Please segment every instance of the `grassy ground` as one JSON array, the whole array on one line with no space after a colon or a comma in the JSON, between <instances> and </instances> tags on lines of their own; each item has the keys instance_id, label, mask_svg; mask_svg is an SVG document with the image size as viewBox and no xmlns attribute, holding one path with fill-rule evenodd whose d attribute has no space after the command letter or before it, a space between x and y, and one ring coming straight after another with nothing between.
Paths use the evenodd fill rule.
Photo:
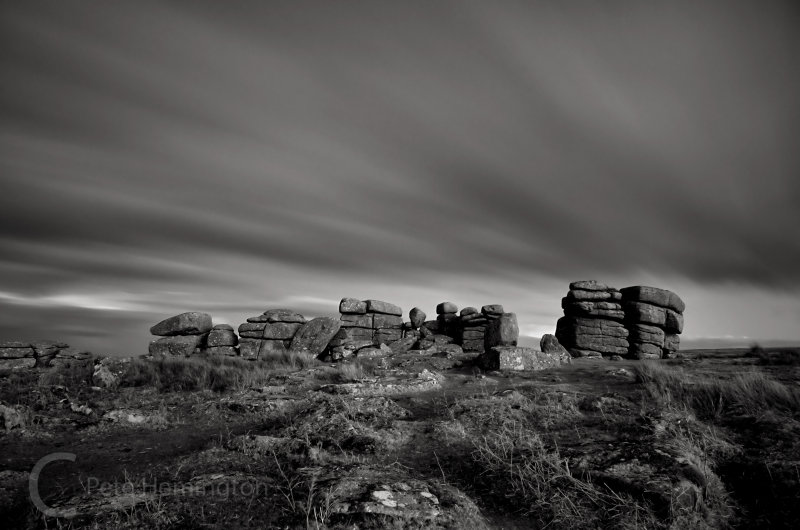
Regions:
<instances>
[{"instance_id":1,"label":"grassy ground","mask_svg":"<svg viewBox=\"0 0 800 530\"><path fill-rule=\"evenodd\" d=\"M379 528L790 528L800 519L797 499L800 494L800 370L795 353L756 350L688 352L683 359L644 362L579 360L569 367L527 374L481 374L468 365L446 370L443 386L426 392L371 396L333 395L318 391L326 386L398 377L398 367L372 362L332 366L292 354L254 363L233 359L193 359L135 360L122 366L117 388L92 389L92 364L76 363L46 372L0 373L0 401L22 413L26 427L2 433L2 470L27 472L39 458L54 451L73 451L78 460L50 464L42 474L41 489L48 504L77 508L78 516L67 518L44 517L23 497L6 503L5 519L22 528ZM428 363L443 371L442 359L414 360L414 371ZM392 491L404 509L376 501Z\"/></svg>"}]
</instances>

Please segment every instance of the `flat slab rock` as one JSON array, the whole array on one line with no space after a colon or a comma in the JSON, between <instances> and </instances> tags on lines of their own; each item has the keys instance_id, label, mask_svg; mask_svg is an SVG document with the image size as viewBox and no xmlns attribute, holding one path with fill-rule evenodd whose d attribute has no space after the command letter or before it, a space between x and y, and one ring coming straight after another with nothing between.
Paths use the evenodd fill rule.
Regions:
<instances>
[{"instance_id":1,"label":"flat slab rock","mask_svg":"<svg viewBox=\"0 0 800 530\"><path fill-rule=\"evenodd\" d=\"M501 346L492 348L480 356L479 362L485 370L518 371L532 371L548 369L571 363L571 356L565 352L545 353L533 348Z\"/></svg>"},{"instance_id":2,"label":"flat slab rock","mask_svg":"<svg viewBox=\"0 0 800 530\"><path fill-rule=\"evenodd\" d=\"M150 334L158 336L197 335L208 333L212 328L212 319L209 314L197 312L186 312L163 320L150 328Z\"/></svg>"},{"instance_id":3,"label":"flat slab rock","mask_svg":"<svg viewBox=\"0 0 800 530\"><path fill-rule=\"evenodd\" d=\"M444 377L440 374L425 369L415 376L403 377L397 377L393 376L353 383L323 385L319 390L323 392L334 394L365 395L374 396L427 391L441 387Z\"/></svg>"},{"instance_id":4,"label":"flat slab rock","mask_svg":"<svg viewBox=\"0 0 800 530\"><path fill-rule=\"evenodd\" d=\"M353 520L363 519L374 521L376 515L387 527L396 528L410 527L415 528L455 528L456 521L464 522L459 516L465 513L478 513L478 509L468 497L453 486L437 484L411 477L395 468L387 468L357 464L344 469L324 470L316 479L323 491L335 491L336 495L331 506L331 523L347 522L349 527L363 527L358 525L351 526ZM477 518L473 520L476 528L486 528L482 521ZM440 502L440 497L446 498L448 502ZM367 525L363 528L375 527Z\"/></svg>"}]
</instances>

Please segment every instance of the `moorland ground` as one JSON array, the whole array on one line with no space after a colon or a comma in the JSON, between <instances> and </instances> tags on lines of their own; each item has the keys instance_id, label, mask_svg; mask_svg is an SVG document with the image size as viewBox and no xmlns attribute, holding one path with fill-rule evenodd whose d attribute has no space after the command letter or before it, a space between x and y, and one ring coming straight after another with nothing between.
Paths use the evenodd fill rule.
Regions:
<instances>
[{"instance_id":1,"label":"moorland ground","mask_svg":"<svg viewBox=\"0 0 800 530\"><path fill-rule=\"evenodd\" d=\"M800 515L800 351L688 350L678 359L655 361L616 361L576 359L568 366L535 372L481 373L468 358L409 355L328 365L296 354L257 362L211 358L135 359L112 366L119 380L106 389L92 386L92 363L76 362L45 371L9 371L0 374L0 400L15 413L15 426L7 416L2 439L0 501L9 528L586 528L790 528ZM76 461L53 461L42 470L37 485L44 503L59 513L44 516L30 501L28 474L40 458L55 452L73 453Z\"/></svg>"}]
</instances>

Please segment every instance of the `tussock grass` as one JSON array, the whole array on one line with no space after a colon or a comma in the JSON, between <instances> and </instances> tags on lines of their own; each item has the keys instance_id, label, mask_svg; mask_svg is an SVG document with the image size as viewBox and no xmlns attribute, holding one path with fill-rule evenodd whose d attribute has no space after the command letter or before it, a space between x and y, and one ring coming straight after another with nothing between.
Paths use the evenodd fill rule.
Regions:
<instances>
[{"instance_id":1,"label":"tussock grass","mask_svg":"<svg viewBox=\"0 0 800 530\"><path fill-rule=\"evenodd\" d=\"M153 386L162 391L181 391L210 390L218 392L244 389L266 384L276 372L294 371L314 366L319 363L310 355L297 352L286 352L256 361L250 361L237 358L214 356L168 357L150 360L144 359L134 359L127 367L121 379L121 386Z\"/></svg>"},{"instance_id":2,"label":"tussock grass","mask_svg":"<svg viewBox=\"0 0 800 530\"><path fill-rule=\"evenodd\" d=\"M540 436L517 422L505 422L501 428L491 431L475 442L472 458L480 471L481 479L491 486L491 491L497 502L508 505L510 509L534 521L537 528L575 529L614 528L632 529L637 528L658 528L662 526L648 505L626 494L597 486L591 482L572 475L567 459L561 457L557 448L547 448Z\"/></svg>"},{"instance_id":3,"label":"tussock grass","mask_svg":"<svg viewBox=\"0 0 800 530\"><path fill-rule=\"evenodd\" d=\"M42 386L61 385L70 388L76 388L85 385L91 385L94 366L94 362L90 360L75 361L68 361L55 367L43 372L39 378L38 384Z\"/></svg>"},{"instance_id":4,"label":"tussock grass","mask_svg":"<svg viewBox=\"0 0 800 530\"><path fill-rule=\"evenodd\" d=\"M690 377L685 371L658 363L642 362L635 367L638 380L648 386L651 396L665 403L675 402L685 404L701 417L717 419L727 413L736 413L759 416L770 409L792 414L800 412L800 390L789 387L769 377L762 372L753 372L737 375L728 380Z\"/></svg>"}]
</instances>

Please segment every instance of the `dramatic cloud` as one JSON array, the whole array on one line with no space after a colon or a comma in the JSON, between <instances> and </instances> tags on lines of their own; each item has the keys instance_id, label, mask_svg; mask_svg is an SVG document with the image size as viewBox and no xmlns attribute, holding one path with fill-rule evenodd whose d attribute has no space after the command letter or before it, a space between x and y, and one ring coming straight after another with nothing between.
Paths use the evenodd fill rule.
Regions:
<instances>
[{"instance_id":1,"label":"dramatic cloud","mask_svg":"<svg viewBox=\"0 0 800 530\"><path fill-rule=\"evenodd\" d=\"M800 11L791 3L703 2L553 4L465 2L158 2L3 3L0 7L0 311L2 335L51 336L114 349L97 327L119 326L125 349L133 351L147 339L147 324L178 310L205 310L232 323L277 304L316 314L335 312L335 300L345 295L387 299L428 309L442 299L473 305L498 301L517 312L529 335L552 331L567 281L593 277L620 286L644 282L675 289L687 300L687 335L800 339L800 154L800 68L798 61ZM82 318L64 316L73 307Z\"/></svg>"}]
</instances>

